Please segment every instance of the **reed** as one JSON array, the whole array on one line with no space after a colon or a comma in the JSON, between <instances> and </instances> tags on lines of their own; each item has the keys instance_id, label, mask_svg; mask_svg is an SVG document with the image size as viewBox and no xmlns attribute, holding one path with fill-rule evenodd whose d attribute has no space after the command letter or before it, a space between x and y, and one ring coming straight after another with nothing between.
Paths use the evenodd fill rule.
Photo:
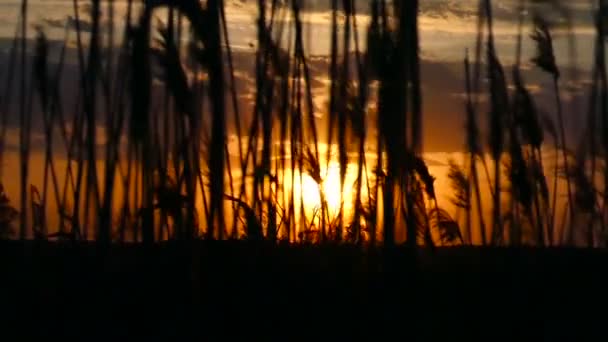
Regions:
<instances>
[{"instance_id":1,"label":"reed","mask_svg":"<svg viewBox=\"0 0 608 342\"><path fill-rule=\"evenodd\" d=\"M81 1L73 0L75 31L67 28L57 65L49 63L49 45L43 29L39 28L31 50L27 45L28 1L22 1L21 16L11 51L0 107L2 113L0 154L4 155L10 98L18 98L20 142L20 173L19 238L49 236L56 230L75 239L95 240L102 244L130 240L151 244L163 240L220 239L245 237L250 241L311 241L375 246L379 236L383 246L473 244L520 245L531 231L537 246L554 245L557 233L557 176L551 189L547 184L542 151L549 135L561 155L569 212L565 243L573 243L577 218L586 220L586 245L599 245L597 226L604 230L608 172L600 192L595 175L608 144L599 129L588 135L589 159L569 157L557 64L550 26L541 16L534 17L532 37L537 49L532 63L551 76L555 93L557 124L542 114L524 80L522 62L524 15L530 4L522 0L519 5L516 59L510 80L496 50L492 5L489 0L478 1L477 39L472 63L465 55L463 80L466 96L464 112L466 158L461 166L451 161L448 174L454 193L452 204L465 211L464 230L438 202L432 175L423 159L423 84L418 26L419 1L370 0L368 35L361 37L357 0L332 0L330 50L325 62L328 69L319 71L305 43L307 1L257 0L256 38L248 57L232 51L225 4L222 0L194 1L147 0L127 2L124 20L117 17L116 2L91 1L89 18L82 14ZM604 29L598 18L596 52L587 125L605 127L605 69L602 42ZM78 76L75 108L66 108L60 89L69 39L75 38ZM39 108L45 141L42 184L30 184L32 123ZM249 58L253 63L254 102L250 109L241 105L241 80L234 58ZM318 113L313 83L325 72L329 79L327 108ZM311 178L319 198L318 208L310 208L293 191L298 184L301 190ZM490 183L492 228L488 237L479 166ZM327 189L330 165L338 164L339 199L335 209ZM480 93L489 95L486 142L482 140ZM63 171L58 166L60 149L67 152L69 162ZM484 65L489 87L483 91L481 82ZM48 217L59 216L58 227L50 227ZM125 20L125 32L115 32L116 23ZM81 28L84 19L90 19L90 33ZM154 20L162 10L168 11L165 20ZM485 151L490 152L492 168L486 165ZM227 145L233 138L237 143L234 151ZM33 56L31 67L26 61L30 49ZM581 209L592 204L592 211Z\"/></svg>"}]
</instances>

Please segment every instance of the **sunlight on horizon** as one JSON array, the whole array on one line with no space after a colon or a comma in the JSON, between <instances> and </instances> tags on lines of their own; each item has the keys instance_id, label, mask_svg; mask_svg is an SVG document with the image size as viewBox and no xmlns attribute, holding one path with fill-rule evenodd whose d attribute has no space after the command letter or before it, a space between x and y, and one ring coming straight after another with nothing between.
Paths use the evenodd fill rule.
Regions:
<instances>
[{"instance_id":1,"label":"sunlight on horizon","mask_svg":"<svg viewBox=\"0 0 608 342\"><path fill-rule=\"evenodd\" d=\"M352 185L356 180L356 173L354 169L356 165L350 164L347 168L343 191L341 191L340 176L340 165L335 161L330 163L329 168L323 167L322 172L322 181L320 185L308 174L303 174L301 185L299 181L299 175L296 175L293 190L296 197L301 198L307 211L311 212L321 207L321 192L323 195L328 206L329 215L334 216L338 214L341 205L346 215L352 214L352 205L354 198Z\"/></svg>"}]
</instances>

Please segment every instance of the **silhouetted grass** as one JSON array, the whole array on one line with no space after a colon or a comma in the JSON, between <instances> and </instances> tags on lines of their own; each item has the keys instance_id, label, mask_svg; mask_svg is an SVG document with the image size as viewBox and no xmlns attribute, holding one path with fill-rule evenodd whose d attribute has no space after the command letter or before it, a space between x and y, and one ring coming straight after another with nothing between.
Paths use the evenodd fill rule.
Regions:
<instances>
[{"instance_id":1,"label":"silhouetted grass","mask_svg":"<svg viewBox=\"0 0 608 342\"><path fill-rule=\"evenodd\" d=\"M590 213L580 203L594 203L592 218L585 225L587 245L597 245L596 237L605 225L605 192L597 191L596 168L603 156L596 145L608 150L604 133L589 134L591 167L583 157L571 171L560 94L560 74L553 51L551 25L536 12L531 33L538 52L531 62L552 77L556 101L557 130L548 132L561 155L568 190L566 236L559 240L555 216L562 211L557 208L557 182L548 187L542 154L549 119L539 112L521 74L522 37L528 3L521 0L515 65L512 74L513 91L494 45L492 2L479 0L475 59L472 67L466 55L464 66L466 153L464 167L451 165L450 177L456 190L455 205L466 211L463 230L437 203L432 178L422 158L423 93L421 85L418 28L418 1L370 1L370 22L366 37L359 37L356 8L353 0L331 1L331 47L328 58L330 84L326 135L318 121L312 90L313 77L304 41L303 11L306 1L257 1L255 53L255 100L252 108L240 108L224 3L220 0L203 2L158 0L128 1L125 18L117 18L113 2L91 1L90 13L82 13L79 0L73 0L78 76L76 108L66 108L60 89L67 42L74 33L67 27L58 65L49 64L47 39L42 28L38 28L31 65L27 65L27 1L22 2L20 24L12 48L1 110L8 113L8 96L19 98L20 172L19 238L26 239L31 230L38 239L55 231L106 244L116 240L140 241L149 244L163 240L246 238L298 242L302 232L318 236L319 241L376 245L378 235L386 246L402 243L442 244L445 240L496 245L531 243L541 246L573 242L579 214ZM599 25L588 125L605 124L603 117L605 78L602 43L603 26ZM38 103L44 126L45 146L42 184L29 184L33 103ZM479 163L488 174L484 151L492 157L494 174L489 178L492 201L492 229L488 238L478 172ZM488 140L482 139L478 122L483 66L489 85ZM319 207L311 211L293 191L295 183L304 186L304 176L318 184ZM326 192L326 171L333 162L339 165L339 206L331 209ZM67 152L69 162L64 170L57 168L58 148ZM123 20L126 24L118 43L114 23ZM237 157L228 148L229 133L238 143ZM108 16L110 31L101 33L102 13ZM81 19L88 16L91 30L85 34L80 27ZM59 227L47 226L51 215L59 216ZM98 128L102 126L104 149L100 154ZM356 182L347 185L349 168L354 170ZM378 159L374 162L365 154L371 146ZM153 20L166 8L166 22ZM13 90L17 71L20 75L18 91ZM7 130L4 116L1 131ZM523 236L532 233L532 242Z\"/></svg>"}]
</instances>

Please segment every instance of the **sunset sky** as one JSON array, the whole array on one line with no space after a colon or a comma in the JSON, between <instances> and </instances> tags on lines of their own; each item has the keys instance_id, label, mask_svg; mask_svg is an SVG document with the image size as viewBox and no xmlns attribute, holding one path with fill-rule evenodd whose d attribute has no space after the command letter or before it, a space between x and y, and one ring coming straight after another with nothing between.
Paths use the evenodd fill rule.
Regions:
<instances>
[{"instance_id":1,"label":"sunset sky","mask_svg":"<svg viewBox=\"0 0 608 342\"><path fill-rule=\"evenodd\" d=\"M463 139L459 133L463 123L463 59L466 51L474 52L476 32L476 0L423 0L420 5L420 31L422 63L423 101L425 111L424 134L426 150L443 152L461 148ZM562 4L569 14L569 19L551 6L535 0L532 9L537 9L558 27L565 27L569 21L572 27L576 68L576 79L568 79L571 73L562 71L562 81L566 106L567 126L571 128L573 134L580 131L578 115L588 81L588 74L592 63L594 32L592 25L592 0L571 0ZM234 63L246 79L252 68L253 58L245 58L256 49L249 44L255 41L257 8L255 1L232 0L226 2L228 7L229 33L233 51L244 54L242 64ZM498 53L508 75L514 59L517 30L517 0L493 0L494 30ZM308 1L308 12L304 15L306 47L309 56L317 56L316 61L322 61L329 51L331 20L328 10L329 2L324 0ZM70 24L69 16L74 16L72 0L31 0L29 15L30 28L38 24L44 27L50 39L63 40L65 26ZM533 68L528 61L536 51L529 38L531 16L528 10L524 32L523 56L526 82L542 110L553 113L551 93L546 91L551 80L546 75ZM20 0L5 0L0 3L0 58L6 57L9 45L9 38L13 36L18 25ZM571 61L569 51L569 39L564 29L554 29L554 35L557 63L565 69ZM362 42L368 21L369 0L357 0L359 32ZM319 73L316 103L322 106L327 85L323 73ZM115 1L115 18L121 19L125 13L126 1ZM86 28L88 2L81 1L82 28ZM109 14L105 11L102 15L107 19ZM28 34L33 35L35 30L30 29ZM58 49L51 56L58 56Z\"/></svg>"},{"instance_id":2,"label":"sunset sky","mask_svg":"<svg viewBox=\"0 0 608 342\"><path fill-rule=\"evenodd\" d=\"M476 13L478 0L422 0L420 6L420 24L421 46L424 57L435 60L461 60L465 47L473 48L476 31ZM61 37L67 16L74 15L71 0L30 0L29 22L33 25L41 24L49 29L49 36L56 38ZM592 0L572 0L566 2L562 1L563 5L570 12L572 26L576 37L578 57L582 65L589 65L593 35L592 18ZM517 7L519 0L493 0L493 12L495 19L495 33L499 52L505 52L502 57L505 63L511 60L517 29ZM255 27L254 21L257 15L256 1L231 0L227 2L231 38L236 47L246 48L248 42L255 39ZM309 12L305 20L312 25L309 27L315 43L310 45L311 54L324 54L328 52L330 21L328 9L330 2L325 0L307 1ZM5 0L0 3L0 38L12 37L17 26L21 0ZM533 6L556 22L565 22L563 16L549 6L539 4ZM369 0L356 0L361 18L360 29L363 30L367 21L365 16L368 11ZM566 57L566 40L557 38L555 42L558 56ZM116 17L120 18L124 11L127 1L115 0ZM81 15L85 14L87 1L81 1ZM534 4L544 1L528 1ZM523 48L529 51L529 45Z\"/></svg>"}]
</instances>

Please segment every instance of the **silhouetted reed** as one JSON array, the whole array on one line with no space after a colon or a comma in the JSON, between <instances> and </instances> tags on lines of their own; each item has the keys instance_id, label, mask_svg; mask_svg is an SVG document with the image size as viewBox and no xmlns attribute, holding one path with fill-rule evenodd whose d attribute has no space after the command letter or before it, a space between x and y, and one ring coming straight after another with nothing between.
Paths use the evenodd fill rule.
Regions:
<instances>
[{"instance_id":1,"label":"silhouetted reed","mask_svg":"<svg viewBox=\"0 0 608 342\"><path fill-rule=\"evenodd\" d=\"M522 76L522 39L529 2L520 1L516 58L510 80L495 45L492 3L488 0L478 1L476 48L472 64L467 53L463 64L465 156L461 166L450 160L448 177L453 189L452 205L465 211L464 229L437 200L433 178L423 158L423 101L417 1L370 0L368 35L359 38L357 6L353 0L332 0L330 49L327 60L329 83L327 109L322 109L326 127L318 120L312 85L317 75L305 45L305 1L257 0L255 51L247 52L253 62L254 103L247 109L239 101L239 81L228 31L225 4L222 0L195 1L145 0L127 2L124 20L117 17L114 1L92 0L90 13L81 14L80 1L73 0L75 30L66 28L58 64L49 63L49 44L43 28L37 28L31 67L27 63L28 2L22 1L20 22L10 52L5 86L0 103L1 121L0 160L4 155L10 98L18 98L20 179L19 238L47 238L58 232L73 239L96 240L102 244L130 240L151 244L163 240L246 238L251 241L345 243L376 246L379 236L384 246L478 244L504 245L573 243L578 225L584 226L588 246L595 246L605 225L608 172L604 167L604 184L599 186L595 176L608 150L606 103L606 75L603 44L604 28L598 14L596 47L588 119L588 155L569 157L560 91L560 71L554 55L550 22L535 14L531 38L538 49L531 63L551 76L556 105L556 123L539 109ZM42 184L30 184L32 123L37 108L41 112L45 147ZM65 94L61 94L64 59L74 30L78 73L74 108L66 108ZM562 160L555 168L553 187L548 186L542 151L550 137ZM558 229L558 176L560 169L568 187L566 228ZM490 187L492 229L486 232L486 215L479 167L483 167ZM17 211L12 208L0 218L0 235L7 236ZM338 165L338 201L328 191L331 165ZM482 109L488 111L484 138L479 124ZM59 169L59 150L65 150L68 165ZM84 33L81 17L89 15L91 32ZM481 106L480 95L486 91L490 99L487 109ZM115 22L125 22L124 32L115 32ZM310 194L319 198L316 204L303 203ZM109 31L102 33L104 15L109 21ZM50 226L51 213L58 217L57 227ZM494 173L490 175L486 154L490 156ZM488 88L482 89L482 77L486 76ZM236 150L227 146L234 139ZM2 204L9 203L3 192ZM166 18L157 18L166 9Z\"/></svg>"}]
</instances>

